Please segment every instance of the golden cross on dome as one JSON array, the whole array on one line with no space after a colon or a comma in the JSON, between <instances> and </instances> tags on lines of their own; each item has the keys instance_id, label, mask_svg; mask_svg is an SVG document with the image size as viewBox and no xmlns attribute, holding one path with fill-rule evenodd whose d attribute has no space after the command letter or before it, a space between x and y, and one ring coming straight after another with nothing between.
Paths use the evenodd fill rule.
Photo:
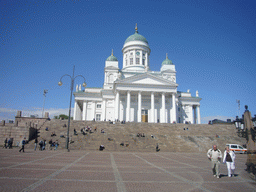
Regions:
<instances>
[{"instance_id":1,"label":"golden cross on dome","mask_svg":"<svg viewBox=\"0 0 256 192\"><path fill-rule=\"evenodd\" d=\"M137 24L136 22L135 32L138 33L138 29Z\"/></svg>"}]
</instances>

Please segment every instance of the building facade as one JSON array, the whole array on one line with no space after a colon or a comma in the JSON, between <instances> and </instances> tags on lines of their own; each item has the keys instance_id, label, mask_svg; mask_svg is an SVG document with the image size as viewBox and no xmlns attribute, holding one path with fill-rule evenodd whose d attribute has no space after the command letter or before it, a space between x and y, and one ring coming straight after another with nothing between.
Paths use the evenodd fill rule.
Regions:
<instances>
[{"instance_id":1,"label":"building facade","mask_svg":"<svg viewBox=\"0 0 256 192\"><path fill-rule=\"evenodd\" d=\"M143 36L139 34L136 25L135 33L127 38L122 49L123 55L123 60L122 69L119 69L119 63L117 58L112 54L105 60L104 79L104 83L103 88L85 88L85 90L81 90L81 86L76 85L74 115L73 120L115 121L116 120L130 122L167 123L183 123L200 124L200 103L201 99L196 90L196 97L191 96L190 91L182 92L177 91L176 74L175 66L166 54L166 58L162 63L160 71L151 71L149 65L149 59L151 51L147 39Z\"/></svg>"}]
</instances>

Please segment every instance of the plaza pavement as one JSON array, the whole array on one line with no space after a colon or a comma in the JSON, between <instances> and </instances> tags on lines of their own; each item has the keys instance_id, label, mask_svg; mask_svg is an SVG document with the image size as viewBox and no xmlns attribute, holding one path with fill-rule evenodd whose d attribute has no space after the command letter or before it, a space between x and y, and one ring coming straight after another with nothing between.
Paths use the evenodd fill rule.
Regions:
<instances>
[{"instance_id":1,"label":"plaza pavement","mask_svg":"<svg viewBox=\"0 0 256 192\"><path fill-rule=\"evenodd\" d=\"M231 178L227 177L227 172L226 165L221 164L221 179L214 178L210 167L210 162L207 158L205 153L185 153L173 152L143 153L88 151L74 151L66 152L65 150L49 151L34 151L30 149L25 149L25 153L19 153L17 148L11 149L0 149L0 191L66 191L86 191L99 192L103 191L110 192L149 192L172 191L178 192L187 191L216 191L220 192L233 191L256 191L256 182L249 177L245 170L246 155L236 154L236 176Z\"/></svg>"}]
</instances>

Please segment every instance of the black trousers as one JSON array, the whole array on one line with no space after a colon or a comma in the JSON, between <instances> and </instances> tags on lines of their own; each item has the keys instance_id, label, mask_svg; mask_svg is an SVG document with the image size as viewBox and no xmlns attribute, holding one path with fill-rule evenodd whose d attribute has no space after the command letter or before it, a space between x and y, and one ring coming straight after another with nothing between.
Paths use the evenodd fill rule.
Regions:
<instances>
[{"instance_id":1,"label":"black trousers","mask_svg":"<svg viewBox=\"0 0 256 192\"><path fill-rule=\"evenodd\" d=\"M24 153L24 145L22 145L22 147L19 151L19 152L23 151Z\"/></svg>"}]
</instances>

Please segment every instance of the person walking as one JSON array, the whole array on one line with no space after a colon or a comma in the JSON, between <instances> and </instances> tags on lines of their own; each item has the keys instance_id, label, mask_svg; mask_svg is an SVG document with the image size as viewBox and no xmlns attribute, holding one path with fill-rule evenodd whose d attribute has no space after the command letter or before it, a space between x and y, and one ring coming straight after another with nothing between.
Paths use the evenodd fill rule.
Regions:
<instances>
[{"instance_id":1,"label":"person walking","mask_svg":"<svg viewBox=\"0 0 256 192\"><path fill-rule=\"evenodd\" d=\"M35 140L34 144L35 142L35 146L34 150L36 151L38 140L36 136Z\"/></svg>"},{"instance_id":2,"label":"person walking","mask_svg":"<svg viewBox=\"0 0 256 192\"><path fill-rule=\"evenodd\" d=\"M220 178L219 167L222 156L221 150L217 149L217 145L213 145L213 148L208 150L207 155L207 156L211 162L211 165L214 177Z\"/></svg>"},{"instance_id":3,"label":"person walking","mask_svg":"<svg viewBox=\"0 0 256 192\"><path fill-rule=\"evenodd\" d=\"M6 148L7 150L8 141L7 137L4 142L4 144L3 148Z\"/></svg>"},{"instance_id":4,"label":"person walking","mask_svg":"<svg viewBox=\"0 0 256 192\"><path fill-rule=\"evenodd\" d=\"M21 142L21 150L20 148L19 152L23 151L24 153L24 147L26 142L25 139L27 138L24 138Z\"/></svg>"},{"instance_id":5,"label":"person walking","mask_svg":"<svg viewBox=\"0 0 256 192\"><path fill-rule=\"evenodd\" d=\"M51 138L49 141L48 150L52 150L52 143L53 143Z\"/></svg>"},{"instance_id":6,"label":"person walking","mask_svg":"<svg viewBox=\"0 0 256 192\"><path fill-rule=\"evenodd\" d=\"M58 140L56 140L55 145L55 149L53 150L57 150L57 149L59 145Z\"/></svg>"},{"instance_id":7,"label":"person walking","mask_svg":"<svg viewBox=\"0 0 256 192\"><path fill-rule=\"evenodd\" d=\"M39 150L41 150L42 152L43 148L43 142L44 144L43 140L40 140L39 145Z\"/></svg>"},{"instance_id":8,"label":"person walking","mask_svg":"<svg viewBox=\"0 0 256 192\"><path fill-rule=\"evenodd\" d=\"M231 177L233 175L234 177L235 165L235 153L231 150L230 150L228 146L227 146L223 156L224 156L223 159L223 163L226 163L228 171L228 177Z\"/></svg>"}]
</instances>

